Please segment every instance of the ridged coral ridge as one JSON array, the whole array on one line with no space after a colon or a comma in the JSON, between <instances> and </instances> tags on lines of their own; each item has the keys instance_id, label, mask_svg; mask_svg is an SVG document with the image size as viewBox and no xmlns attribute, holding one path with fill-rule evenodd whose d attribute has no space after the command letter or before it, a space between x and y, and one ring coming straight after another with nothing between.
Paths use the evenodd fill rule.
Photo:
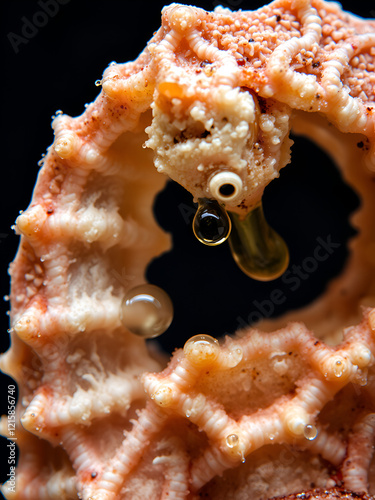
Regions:
<instances>
[{"instance_id":1,"label":"ridged coral ridge","mask_svg":"<svg viewBox=\"0 0 375 500\"><path fill-rule=\"evenodd\" d=\"M110 65L104 73L100 96L77 119L58 113L53 122L55 140L44 159L30 206L17 218L15 231L22 236L18 253L11 267L11 347L1 358L1 369L17 381L20 394L17 406L17 441L20 451L15 493L6 482L2 490L7 499L173 499L224 498L261 500L282 495L286 498L366 498L375 493L375 463L373 457L375 437L375 205L374 188L375 156L375 22L363 20L341 10L338 4L319 0L278 0L258 10L233 12L219 7L212 13L175 3L163 10L161 27L135 62ZM219 341L207 335L193 336L182 349L176 350L166 368L149 353L144 340L129 332L121 322L121 302L130 288L130 280L120 279L124 269L132 276L131 287L145 282L145 270L151 259L170 248L170 239L153 220L152 203L168 176L187 188L195 198L217 197L230 211L243 215L259 204L265 187L290 160L290 129L308 136L333 156L345 179L362 197L362 206L351 221L360 232L350 243L350 255L344 272L313 305ZM239 178L236 196L224 200L212 178L227 171ZM0 424L3 435L7 436L5 417Z\"/></svg>"}]
</instances>

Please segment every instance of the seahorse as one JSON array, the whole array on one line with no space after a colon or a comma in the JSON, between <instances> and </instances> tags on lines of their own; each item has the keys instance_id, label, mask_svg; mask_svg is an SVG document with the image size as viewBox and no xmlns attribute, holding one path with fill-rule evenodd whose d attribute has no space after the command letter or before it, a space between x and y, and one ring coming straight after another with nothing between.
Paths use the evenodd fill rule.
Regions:
<instances>
[{"instance_id":1,"label":"seahorse","mask_svg":"<svg viewBox=\"0 0 375 500\"><path fill-rule=\"evenodd\" d=\"M277 0L257 10L233 12L218 6L213 13L176 3L162 9L162 25L135 62L109 65L103 75L99 97L76 119L60 113L53 120L55 139L44 159L30 205L16 220L16 233L21 235L19 251L11 267L11 347L1 358L1 369L15 379L21 392L15 414L20 459L15 475L1 489L8 499L61 498L107 499L290 498L366 498L375 493L373 447L375 432L375 279L375 198L373 193L375 176L375 24L342 11L338 4L321 0ZM316 301L301 309L241 330L219 341L212 332L193 334L182 349L177 349L168 363L149 349L145 339L162 333L171 321L172 307L164 292L146 283L145 272L150 260L171 248L170 238L153 220L153 199L170 177L189 191L200 205L193 225L196 236L204 243L216 246L228 238L233 258L249 279L269 280L282 276L289 264L286 243L268 224L261 209L264 189L290 161L290 130L312 139L336 161L346 182L361 195L361 206L352 220L360 232L350 241L350 255L343 272ZM325 259L335 242L323 241L314 251L315 260ZM132 275L132 282L116 279L124 266ZM4 418L1 432L13 441Z\"/></svg>"}]
</instances>

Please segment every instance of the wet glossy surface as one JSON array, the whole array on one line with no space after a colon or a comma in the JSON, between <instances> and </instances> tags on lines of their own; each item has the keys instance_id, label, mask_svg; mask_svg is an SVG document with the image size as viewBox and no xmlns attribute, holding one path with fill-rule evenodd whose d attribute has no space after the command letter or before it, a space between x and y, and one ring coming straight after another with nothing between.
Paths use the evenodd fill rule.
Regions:
<instances>
[{"instance_id":1,"label":"wet glossy surface","mask_svg":"<svg viewBox=\"0 0 375 500\"><path fill-rule=\"evenodd\" d=\"M261 281L268 281L273 280L281 276L288 266L289 260L289 252L286 244L279 234L270 227L265 218L261 203L242 219L238 214L232 213L230 215L233 226L229 241L233 258L244 273L254 279Z\"/></svg>"},{"instance_id":2,"label":"wet glossy surface","mask_svg":"<svg viewBox=\"0 0 375 500\"><path fill-rule=\"evenodd\" d=\"M210 246L215 246L224 242L229 236L231 229L231 221L225 209L215 200L204 198L199 199L199 206L193 221L193 230L196 237L203 244Z\"/></svg>"},{"instance_id":3,"label":"wet glossy surface","mask_svg":"<svg viewBox=\"0 0 375 500\"><path fill-rule=\"evenodd\" d=\"M169 295L162 289L154 285L146 284L135 287L128 291L123 300L121 308L121 318L123 325L133 333L144 338L153 338L159 336L167 330L173 319L173 306Z\"/></svg>"}]
</instances>

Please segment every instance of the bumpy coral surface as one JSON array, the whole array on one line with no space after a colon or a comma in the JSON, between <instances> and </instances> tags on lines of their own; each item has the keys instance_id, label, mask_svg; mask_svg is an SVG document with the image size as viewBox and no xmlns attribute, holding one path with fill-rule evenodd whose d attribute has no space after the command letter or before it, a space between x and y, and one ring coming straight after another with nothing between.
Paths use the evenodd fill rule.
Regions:
<instances>
[{"instance_id":1,"label":"bumpy coral surface","mask_svg":"<svg viewBox=\"0 0 375 500\"><path fill-rule=\"evenodd\" d=\"M21 236L20 248L11 268L11 349L1 357L1 369L15 378L21 391L17 408L17 433L20 452L15 491L5 483L2 491L8 499L165 499L232 498L236 499L303 498L366 498L375 493L375 464L373 457L375 433L375 199L374 195L375 149L375 22L361 20L341 10L338 4L319 0L278 0L256 11L233 12L219 7L213 13L175 3L163 10L162 25L138 59L131 63L110 65L103 75L101 95L76 119L60 113L53 121L55 140L43 162L30 206L17 219L16 230ZM290 160L290 130L309 136L333 157L347 182L361 194L361 206L353 220L360 233L351 241L350 256L344 271L318 300L303 309L236 333L220 342L208 335L193 336L182 349L176 350L167 366L148 351L145 341L129 331L121 322L121 302L131 286L115 278L125 266L134 277L131 287L145 282L144 272L150 260L170 247L169 239L152 218L152 201L168 176L184 186L196 198L215 198L241 217L259 204L265 187ZM314 258L323 260L333 245L328 240L315 249ZM228 196L217 179L236 184ZM8 427L4 418L1 431L6 435Z\"/></svg>"}]
</instances>

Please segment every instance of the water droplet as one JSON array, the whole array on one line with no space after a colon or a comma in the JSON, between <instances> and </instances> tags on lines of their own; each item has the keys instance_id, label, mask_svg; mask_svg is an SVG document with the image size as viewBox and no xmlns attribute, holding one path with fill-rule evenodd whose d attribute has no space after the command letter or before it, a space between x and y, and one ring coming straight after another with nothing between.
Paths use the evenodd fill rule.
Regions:
<instances>
[{"instance_id":1,"label":"water droplet","mask_svg":"<svg viewBox=\"0 0 375 500\"><path fill-rule=\"evenodd\" d=\"M102 80L99 80L99 79L95 81L95 86L97 86L97 87L102 85Z\"/></svg>"},{"instance_id":2,"label":"water droplet","mask_svg":"<svg viewBox=\"0 0 375 500\"><path fill-rule=\"evenodd\" d=\"M5 301L9 301L10 299L9 295L4 295L3 300Z\"/></svg>"},{"instance_id":3,"label":"water droplet","mask_svg":"<svg viewBox=\"0 0 375 500\"><path fill-rule=\"evenodd\" d=\"M226 437L226 442L228 447L231 448L238 446L239 442L239 438L237 434L231 434Z\"/></svg>"},{"instance_id":4,"label":"water droplet","mask_svg":"<svg viewBox=\"0 0 375 500\"><path fill-rule=\"evenodd\" d=\"M336 360L334 364L333 370L335 377L340 378L343 374L344 368L343 364L341 360Z\"/></svg>"},{"instance_id":5,"label":"water droplet","mask_svg":"<svg viewBox=\"0 0 375 500\"><path fill-rule=\"evenodd\" d=\"M314 440L317 436L318 432L316 427L315 426L311 424L307 424L304 428L304 429L303 433L305 438L310 441Z\"/></svg>"},{"instance_id":6,"label":"water droplet","mask_svg":"<svg viewBox=\"0 0 375 500\"><path fill-rule=\"evenodd\" d=\"M191 415L191 410L187 410L185 414L188 419Z\"/></svg>"},{"instance_id":7,"label":"water droplet","mask_svg":"<svg viewBox=\"0 0 375 500\"><path fill-rule=\"evenodd\" d=\"M196 335L191 338L185 343L184 348L184 352L186 357L191 361L195 363L208 363L214 361L217 357L219 353L220 349L219 342L214 338L208 335Z\"/></svg>"},{"instance_id":8,"label":"water droplet","mask_svg":"<svg viewBox=\"0 0 375 500\"><path fill-rule=\"evenodd\" d=\"M109 65L110 66L114 66L118 63L116 61L112 61Z\"/></svg>"},{"instance_id":9,"label":"water droplet","mask_svg":"<svg viewBox=\"0 0 375 500\"><path fill-rule=\"evenodd\" d=\"M281 276L288 266L289 260L289 254L287 246L283 239L269 226L265 218L261 203L242 219L237 213L230 213L231 220L233 226L229 240L232 255L234 259L243 272L252 278L261 281L268 281L273 280Z\"/></svg>"},{"instance_id":10,"label":"water droplet","mask_svg":"<svg viewBox=\"0 0 375 500\"><path fill-rule=\"evenodd\" d=\"M363 387L367 385L367 374L368 370L366 370L358 369L355 375L354 380L355 383Z\"/></svg>"},{"instance_id":11,"label":"water droplet","mask_svg":"<svg viewBox=\"0 0 375 500\"><path fill-rule=\"evenodd\" d=\"M203 244L210 246L215 246L224 242L229 236L231 229L231 221L226 211L216 200L212 200L205 198L201 198L199 201L199 205L193 221L193 230L196 237Z\"/></svg>"},{"instance_id":12,"label":"water droplet","mask_svg":"<svg viewBox=\"0 0 375 500\"><path fill-rule=\"evenodd\" d=\"M63 111L61 110L57 110L55 113L56 116L64 114L63 113Z\"/></svg>"},{"instance_id":13,"label":"water droplet","mask_svg":"<svg viewBox=\"0 0 375 500\"><path fill-rule=\"evenodd\" d=\"M243 356L243 351L240 347L236 347L236 348L231 349L228 353L226 361L226 365L228 368L232 368L237 366L242 360Z\"/></svg>"},{"instance_id":14,"label":"water droplet","mask_svg":"<svg viewBox=\"0 0 375 500\"><path fill-rule=\"evenodd\" d=\"M165 291L155 285L146 284L135 287L128 291L123 300L121 308L121 318L123 325L133 333L144 338L153 338L159 336L167 330L173 319L173 307L171 299Z\"/></svg>"}]
</instances>

